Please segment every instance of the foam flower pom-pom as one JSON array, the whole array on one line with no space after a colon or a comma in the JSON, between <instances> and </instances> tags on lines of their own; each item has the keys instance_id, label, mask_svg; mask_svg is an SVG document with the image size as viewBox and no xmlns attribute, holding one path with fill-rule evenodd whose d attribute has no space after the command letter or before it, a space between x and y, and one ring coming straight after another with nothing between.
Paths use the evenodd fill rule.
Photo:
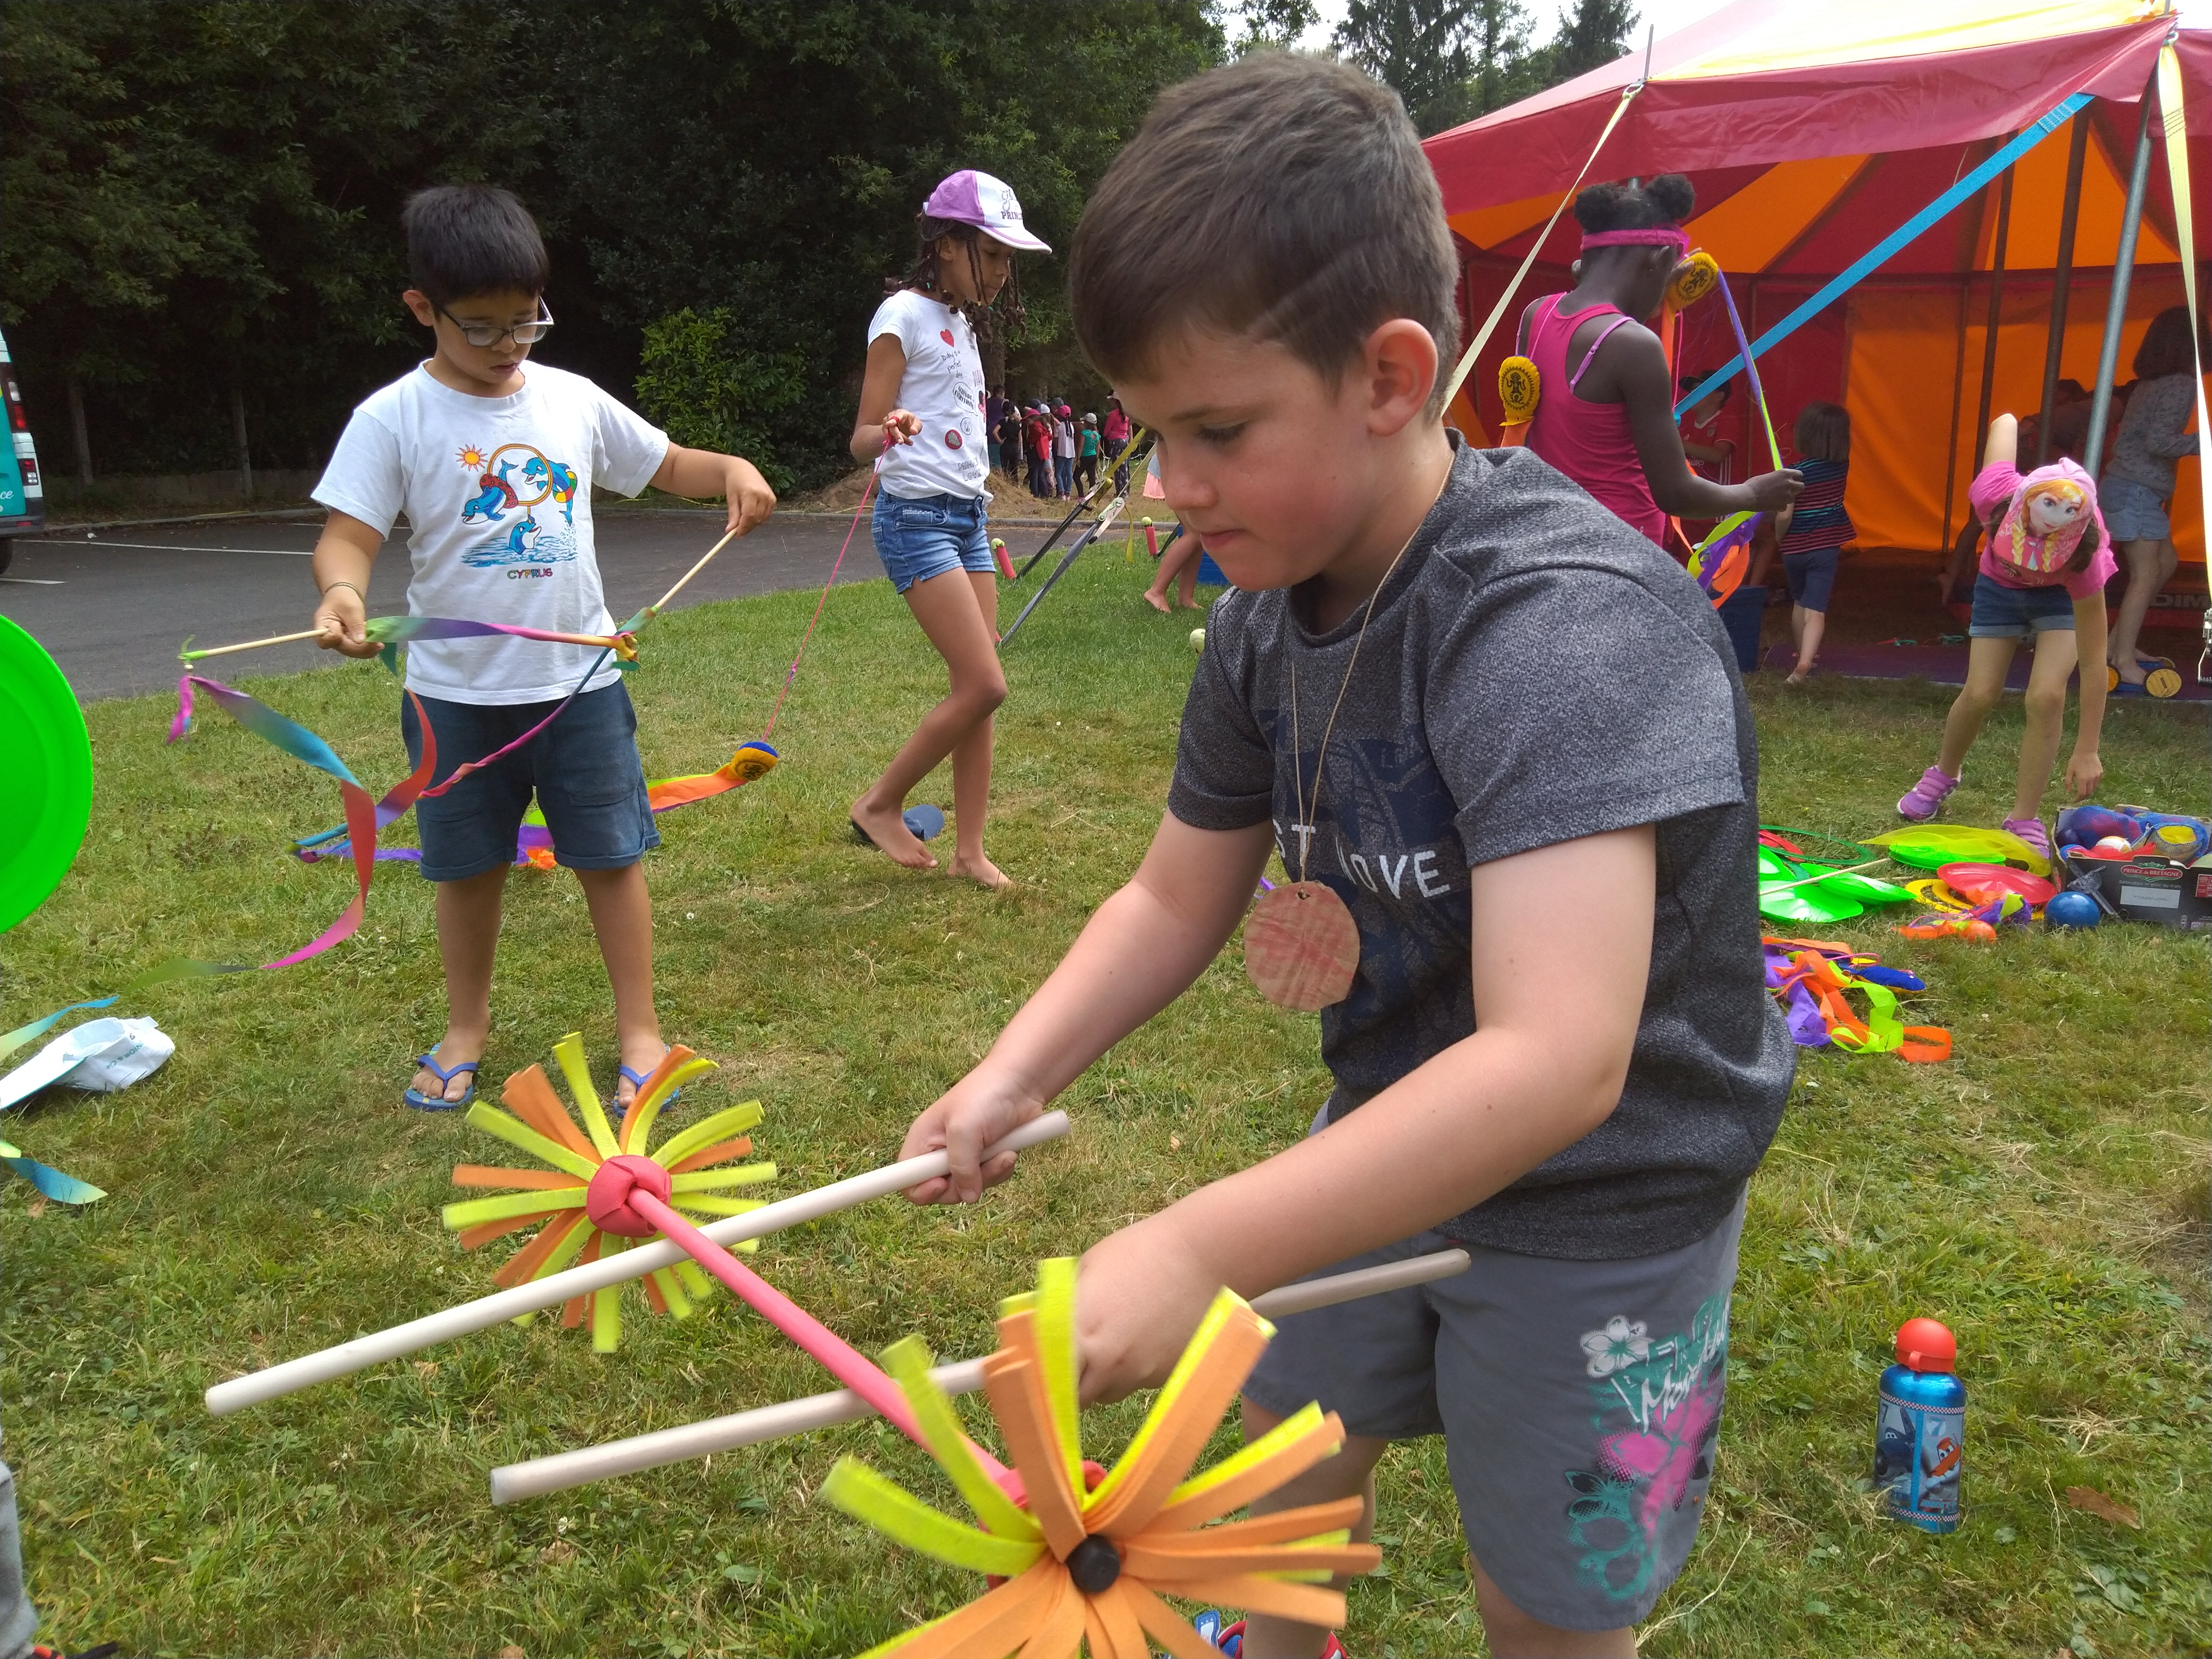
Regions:
<instances>
[{"instance_id":1,"label":"foam flower pom-pom","mask_svg":"<svg viewBox=\"0 0 2212 1659\"><path fill-rule=\"evenodd\" d=\"M887 1351L884 1364L910 1401L927 1447L983 1527L979 1529L939 1511L850 1456L841 1458L820 1489L824 1498L909 1548L1004 1580L967 1606L870 1650L905 1659L1147 1659L1152 1641L1179 1659L1218 1659L1217 1650L1162 1598L1167 1595L1332 1626L1343 1622L1346 1599L1327 1582L1334 1573L1370 1571L1382 1559L1375 1546L1348 1541L1362 1505L1357 1498L1209 1526L1339 1451L1342 1423L1312 1403L1234 1455L1195 1475L1187 1474L1273 1334L1273 1328L1233 1292L1220 1291L1120 1462L1092 1485L1081 1452L1078 1407L1073 1260L1042 1263L1037 1291L1009 1299L999 1323L1000 1349L986 1363L985 1386L1022 1490L1011 1493L989 1477L968 1442L951 1401L928 1376L931 1354L912 1337Z\"/></svg>"},{"instance_id":2,"label":"foam flower pom-pom","mask_svg":"<svg viewBox=\"0 0 2212 1659\"><path fill-rule=\"evenodd\" d=\"M687 1048L674 1045L638 1091L619 1123L611 1125L589 1078L579 1033L570 1033L553 1050L579 1111L572 1115L538 1064L512 1076L501 1086L507 1112L478 1101L465 1121L552 1166L549 1170L460 1164L452 1176L457 1187L522 1189L448 1204L442 1218L467 1249L544 1223L537 1235L495 1273L494 1283L505 1289L629 1248L656 1231L623 1211L605 1211L593 1201L593 1176L617 1163L677 1210L718 1218L760 1208L762 1201L725 1195L727 1189L772 1181L779 1171L773 1163L732 1164L753 1150L745 1133L763 1115L757 1100L716 1112L651 1147L651 1134L660 1112L682 1084L717 1068ZM644 1291L653 1311L687 1318L715 1283L692 1261L647 1273ZM620 1285L574 1297L563 1306L564 1327L590 1323L594 1349L611 1352L620 1342Z\"/></svg>"}]
</instances>

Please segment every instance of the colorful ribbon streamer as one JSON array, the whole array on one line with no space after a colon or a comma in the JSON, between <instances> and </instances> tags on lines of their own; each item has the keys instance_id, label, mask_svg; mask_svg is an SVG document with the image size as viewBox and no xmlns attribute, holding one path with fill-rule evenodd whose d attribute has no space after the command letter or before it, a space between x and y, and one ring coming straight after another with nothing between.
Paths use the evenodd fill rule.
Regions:
<instances>
[{"instance_id":1,"label":"colorful ribbon streamer","mask_svg":"<svg viewBox=\"0 0 2212 1659\"><path fill-rule=\"evenodd\" d=\"M1849 1054L1893 1053L1911 1063L1933 1063L1949 1059L1952 1050L1951 1035L1942 1027L1904 1025L1897 1015L1899 989L1921 990L1926 988L1917 977L1901 970L1880 969L1878 958L1839 943L1767 936L1763 940L1766 985L1782 1002L1793 1038L1801 1048L1832 1046ZM1869 1013L1862 1020L1847 999L1851 990L1866 997Z\"/></svg>"}]
</instances>

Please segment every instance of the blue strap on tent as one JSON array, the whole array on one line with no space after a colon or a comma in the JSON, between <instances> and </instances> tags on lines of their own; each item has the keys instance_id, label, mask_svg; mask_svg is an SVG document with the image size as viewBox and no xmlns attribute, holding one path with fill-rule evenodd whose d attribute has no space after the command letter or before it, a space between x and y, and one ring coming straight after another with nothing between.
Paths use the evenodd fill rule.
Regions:
<instances>
[{"instance_id":1,"label":"blue strap on tent","mask_svg":"<svg viewBox=\"0 0 2212 1659\"><path fill-rule=\"evenodd\" d=\"M2091 102L2088 94L2078 93L2069 97L2008 143L1785 317L1752 344L1752 356L1760 356L1795 331L1831 302L1920 235ZM1681 399L1674 410L1675 419L1743 370L1744 358L1741 353Z\"/></svg>"}]
</instances>

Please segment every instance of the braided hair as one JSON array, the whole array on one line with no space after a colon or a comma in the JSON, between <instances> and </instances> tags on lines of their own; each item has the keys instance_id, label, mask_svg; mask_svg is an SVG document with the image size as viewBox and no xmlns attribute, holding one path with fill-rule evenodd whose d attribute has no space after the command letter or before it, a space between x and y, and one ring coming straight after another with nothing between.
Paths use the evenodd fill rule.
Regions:
<instances>
[{"instance_id":1,"label":"braided hair","mask_svg":"<svg viewBox=\"0 0 2212 1659\"><path fill-rule=\"evenodd\" d=\"M999 325L1003 322L1009 332L1020 328L1025 319L1015 264L1010 260L1006 282L997 297L986 304L957 305L943 291L937 246L939 240L949 235L959 244L967 261L976 293L983 289L978 251L979 228L963 222L943 219L924 214L918 216L919 242L917 254L906 283L963 311L980 341L995 339Z\"/></svg>"},{"instance_id":2,"label":"braided hair","mask_svg":"<svg viewBox=\"0 0 2212 1659\"><path fill-rule=\"evenodd\" d=\"M1695 190L1687 177L1676 173L1658 176L1644 184L1635 180L1600 184L1586 188L1577 196L1572 211L1584 232L1674 228L1691 215L1695 206Z\"/></svg>"}]
</instances>

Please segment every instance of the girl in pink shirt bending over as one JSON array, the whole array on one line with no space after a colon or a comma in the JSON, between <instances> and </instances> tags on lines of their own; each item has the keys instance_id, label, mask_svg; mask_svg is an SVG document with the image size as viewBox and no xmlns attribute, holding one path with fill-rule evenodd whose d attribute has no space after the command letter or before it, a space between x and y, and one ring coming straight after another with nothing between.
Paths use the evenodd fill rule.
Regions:
<instances>
[{"instance_id":1,"label":"girl in pink shirt bending over","mask_svg":"<svg viewBox=\"0 0 2212 1659\"><path fill-rule=\"evenodd\" d=\"M1990 424L1984 465L1970 489L1970 507L1988 531L1973 592L1967 678L1947 719L1938 760L1898 803L1899 815L1916 823L1931 819L1960 781L1965 758L2002 691L2015 649L2031 634L2035 642L2012 814L2002 825L2047 858L2051 845L2039 814L2063 733L2066 685L2078 662L2103 665L2108 629L2103 589L2117 568L2092 480L2078 464L2064 459L2023 477L2017 466L2018 422L2007 413ZM2098 745L2106 695L2106 676L2096 671L2081 676L2080 721L2064 782L2072 800L2087 800L2103 775Z\"/></svg>"},{"instance_id":2,"label":"girl in pink shirt bending over","mask_svg":"<svg viewBox=\"0 0 2212 1659\"><path fill-rule=\"evenodd\" d=\"M1673 276L1688 254L1688 240L1679 224L1695 204L1692 185L1680 174L1658 177L1644 185L1606 184L1586 188L1577 198L1573 211L1584 233L1574 290L1533 301L1521 318L1520 350L1538 367L1540 395L1525 446L1654 542L1662 545L1669 516L1711 520L1743 510L1778 511L1792 502L1802 483L1796 472L1784 469L1730 486L1698 477L1688 464L1673 413L1674 380L1659 337L1641 321L1657 313Z\"/></svg>"}]
</instances>

